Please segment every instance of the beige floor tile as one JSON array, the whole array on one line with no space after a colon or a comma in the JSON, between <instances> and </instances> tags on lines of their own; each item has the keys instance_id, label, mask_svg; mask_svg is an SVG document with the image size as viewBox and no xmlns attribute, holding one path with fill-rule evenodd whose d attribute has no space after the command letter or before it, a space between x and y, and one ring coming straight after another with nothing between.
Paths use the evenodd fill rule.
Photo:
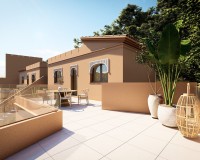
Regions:
<instances>
[{"instance_id":1,"label":"beige floor tile","mask_svg":"<svg viewBox=\"0 0 200 160\"><path fill-rule=\"evenodd\" d=\"M137 122L132 121L132 122L127 123L119 127L125 130L133 131L139 133L148 128L148 126L141 124L135 123Z\"/></svg>"},{"instance_id":2,"label":"beige floor tile","mask_svg":"<svg viewBox=\"0 0 200 160\"><path fill-rule=\"evenodd\" d=\"M167 144L168 142L154 138L144 135L141 134L139 135L127 142L129 144L134 145L134 146L145 150L158 155L164 148Z\"/></svg>"},{"instance_id":3,"label":"beige floor tile","mask_svg":"<svg viewBox=\"0 0 200 160\"><path fill-rule=\"evenodd\" d=\"M153 126L149 128L142 133L144 134L151 137L156 138L161 140L170 141L174 135L178 132L177 130L168 128L164 126L160 126L164 129L160 129L158 126L158 128L154 126Z\"/></svg>"},{"instance_id":4,"label":"beige floor tile","mask_svg":"<svg viewBox=\"0 0 200 160\"><path fill-rule=\"evenodd\" d=\"M142 124L148 126L150 126L156 123L158 123L158 120L156 119L151 118L151 116L149 115L144 115L134 120L134 122L139 123L137 124Z\"/></svg>"},{"instance_id":5,"label":"beige floor tile","mask_svg":"<svg viewBox=\"0 0 200 160\"><path fill-rule=\"evenodd\" d=\"M151 153L138 148L134 146L127 144L125 144L121 146L114 151L107 155L107 157L111 159L112 160L154 160L156 157L157 156Z\"/></svg>"},{"instance_id":6,"label":"beige floor tile","mask_svg":"<svg viewBox=\"0 0 200 160\"><path fill-rule=\"evenodd\" d=\"M172 133L172 134L177 132L178 130L178 128L173 128L167 127L163 125L159 122L155 124L150 128L152 129L159 130L160 131Z\"/></svg>"},{"instance_id":7,"label":"beige floor tile","mask_svg":"<svg viewBox=\"0 0 200 160\"><path fill-rule=\"evenodd\" d=\"M200 158L200 152L188 149L188 148L183 147L179 145L171 144L169 144L160 155L160 156L169 160L199 160Z\"/></svg>"},{"instance_id":8,"label":"beige floor tile","mask_svg":"<svg viewBox=\"0 0 200 160\"><path fill-rule=\"evenodd\" d=\"M76 133L72 135L73 138L81 142L85 141L98 135L101 134L101 133L92 129L88 128L83 128L85 129L81 129L75 132Z\"/></svg>"},{"instance_id":9,"label":"beige floor tile","mask_svg":"<svg viewBox=\"0 0 200 160\"><path fill-rule=\"evenodd\" d=\"M52 160L54 159L50 157L46 159L43 160Z\"/></svg>"},{"instance_id":10,"label":"beige floor tile","mask_svg":"<svg viewBox=\"0 0 200 160\"><path fill-rule=\"evenodd\" d=\"M53 134L66 134L70 135L74 134L74 132L65 128L64 126L61 130Z\"/></svg>"},{"instance_id":11,"label":"beige floor tile","mask_svg":"<svg viewBox=\"0 0 200 160\"><path fill-rule=\"evenodd\" d=\"M97 122L105 121L111 119L110 115L100 114L102 115L98 115L91 118L92 119L99 121Z\"/></svg>"},{"instance_id":12,"label":"beige floor tile","mask_svg":"<svg viewBox=\"0 0 200 160\"><path fill-rule=\"evenodd\" d=\"M99 160L112 160L108 158L108 157L104 157Z\"/></svg>"},{"instance_id":13,"label":"beige floor tile","mask_svg":"<svg viewBox=\"0 0 200 160\"><path fill-rule=\"evenodd\" d=\"M107 122L101 122L103 123L99 123L91 126L90 128L91 128L99 132L103 133L113 129L114 128L116 127L109 124L105 123Z\"/></svg>"},{"instance_id":14,"label":"beige floor tile","mask_svg":"<svg viewBox=\"0 0 200 160\"><path fill-rule=\"evenodd\" d=\"M138 134L137 132L128 130L124 130L124 129L119 127L119 128L114 129L108 132L106 132L106 134L117 139L121 140L122 141L126 141L134 137Z\"/></svg>"},{"instance_id":15,"label":"beige floor tile","mask_svg":"<svg viewBox=\"0 0 200 160\"><path fill-rule=\"evenodd\" d=\"M164 158L159 156L159 157L156 158L156 160L168 160Z\"/></svg>"},{"instance_id":16,"label":"beige floor tile","mask_svg":"<svg viewBox=\"0 0 200 160\"><path fill-rule=\"evenodd\" d=\"M108 153L116 148L122 144L123 142L109 136L104 134L104 135L99 136L85 142L83 143L92 148L98 152L104 155Z\"/></svg>"},{"instance_id":17,"label":"beige floor tile","mask_svg":"<svg viewBox=\"0 0 200 160\"><path fill-rule=\"evenodd\" d=\"M52 160L68 159L77 160L93 160L97 159L108 160L138 160L142 159L149 160L153 159L160 160L196 160L196 159L200 160L200 139L189 140L185 138L175 129L166 127L160 124L159 120L153 119L148 115L124 112L110 111L101 109L100 104L93 104L81 106L76 104L69 108L63 108L63 122L64 126L62 130L25 149L9 158L7 159L16 160L43 159ZM170 143L166 147L162 150L166 143ZM161 154L159 156L161 150Z\"/></svg>"},{"instance_id":18,"label":"beige floor tile","mask_svg":"<svg viewBox=\"0 0 200 160\"><path fill-rule=\"evenodd\" d=\"M120 119L122 118L118 119L120 118L113 118L109 120L107 120L104 122L110 125L115 126L115 127L120 126L127 123L128 122L132 120L128 119L124 118L126 119Z\"/></svg>"},{"instance_id":19,"label":"beige floor tile","mask_svg":"<svg viewBox=\"0 0 200 160\"><path fill-rule=\"evenodd\" d=\"M82 125L76 122L69 122L71 123L64 124L63 127L67 129L72 131L76 131L76 130L84 128L85 125Z\"/></svg>"},{"instance_id":20,"label":"beige floor tile","mask_svg":"<svg viewBox=\"0 0 200 160\"><path fill-rule=\"evenodd\" d=\"M12 156L7 158L6 160L40 160L51 157L43 150L39 144L35 144L17 153Z\"/></svg>"},{"instance_id":21,"label":"beige floor tile","mask_svg":"<svg viewBox=\"0 0 200 160\"><path fill-rule=\"evenodd\" d=\"M84 120L77 121L77 123L82 125L83 126L88 126L93 125L97 123L98 123L98 121L93 119L88 118L86 119L82 119Z\"/></svg>"},{"instance_id":22,"label":"beige floor tile","mask_svg":"<svg viewBox=\"0 0 200 160\"><path fill-rule=\"evenodd\" d=\"M66 134L62 134L58 135L52 135L40 141L39 143L42 147L45 151L46 150L48 154L52 156L53 155L57 153L70 148L80 143L79 141L78 141Z\"/></svg>"},{"instance_id":23,"label":"beige floor tile","mask_svg":"<svg viewBox=\"0 0 200 160\"><path fill-rule=\"evenodd\" d=\"M197 138L191 139L190 139L183 137L181 133L179 132L178 132L175 137L174 137L170 143L180 145L189 149L196 150L194 151L199 151L200 153L200 134Z\"/></svg>"},{"instance_id":24,"label":"beige floor tile","mask_svg":"<svg viewBox=\"0 0 200 160\"><path fill-rule=\"evenodd\" d=\"M78 145L67 150L61 152L53 156L53 159L56 160L97 160L101 158L102 156L102 155L86 146L82 144L81 144L79 145Z\"/></svg>"}]
</instances>

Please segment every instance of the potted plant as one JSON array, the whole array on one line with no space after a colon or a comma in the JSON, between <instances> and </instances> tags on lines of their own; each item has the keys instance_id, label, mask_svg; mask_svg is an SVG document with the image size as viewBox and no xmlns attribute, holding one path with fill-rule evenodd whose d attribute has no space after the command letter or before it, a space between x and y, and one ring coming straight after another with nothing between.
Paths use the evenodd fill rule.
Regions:
<instances>
[{"instance_id":1,"label":"potted plant","mask_svg":"<svg viewBox=\"0 0 200 160\"><path fill-rule=\"evenodd\" d=\"M148 102L148 107L152 118L156 118L157 120L158 116L157 113L158 109L158 105L161 103L162 103L163 98L161 94L158 94L158 93L160 89L160 87L158 90L157 85L157 80L156 71L155 73L155 77L154 81L155 79L154 87L152 84L150 79L150 75L148 74L149 83L153 93L151 94L149 94L147 102ZM151 70L152 72L152 69Z\"/></svg>"},{"instance_id":2,"label":"potted plant","mask_svg":"<svg viewBox=\"0 0 200 160\"><path fill-rule=\"evenodd\" d=\"M164 126L165 125L171 127L176 127L176 108L174 108L172 104L175 91L177 82L179 78L179 76L181 69L181 62L184 62L187 58L186 53L189 52L190 48L190 40L181 40L180 38L178 29L176 29L175 25L171 24L167 24L162 32L161 37L156 47L149 41L151 40L146 40L146 46L148 50L148 55L149 61L150 61L154 64L160 80L163 91L164 101L165 104L160 104L158 108L158 118Z\"/></svg>"}]
</instances>

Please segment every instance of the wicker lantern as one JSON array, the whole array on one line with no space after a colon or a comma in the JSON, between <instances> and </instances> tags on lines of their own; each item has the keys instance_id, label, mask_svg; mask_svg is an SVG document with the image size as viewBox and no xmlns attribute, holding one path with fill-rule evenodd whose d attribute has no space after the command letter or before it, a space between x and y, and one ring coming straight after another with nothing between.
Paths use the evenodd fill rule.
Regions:
<instances>
[{"instance_id":1,"label":"wicker lantern","mask_svg":"<svg viewBox=\"0 0 200 160\"><path fill-rule=\"evenodd\" d=\"M183 135L184 136L189 138L193 138L197 137L200 130L200 108L198 99L194 94L190 94L190 85L188 82L187 87L187 93L184 94L180 96L180 97L177 104L176 117L177 125L180 131Z\"/></svg>"}]
</instances>

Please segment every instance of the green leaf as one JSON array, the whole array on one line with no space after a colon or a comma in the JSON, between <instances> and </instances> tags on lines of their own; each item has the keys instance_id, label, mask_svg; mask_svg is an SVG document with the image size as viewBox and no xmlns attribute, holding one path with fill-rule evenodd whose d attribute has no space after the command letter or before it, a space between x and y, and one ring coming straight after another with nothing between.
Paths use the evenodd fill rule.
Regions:
<instances>
[{"instance_id":1,"label":"green leaf","mask_svg":"<svg viewBox=\"0 0 200 160\"><path fill-rule=\"evenodd\" d=\"M188 38L188 40L182 40L181 43L180 54L184 56L190 51L191 47L191 42Z\"/></svg>"},{"instance_id":2,"label":"green leaf","mask_svg":"<svg viewBox=\"0 0 200 160\"><path fill-rule=\"evenodd\" d=\"M146 39L145 44L146 42L146 46L149 51L150 52L155 55L155 48L151 43L149 39Z\"/></svg>"},{"instance_id":3,"label":"green leaf","mask_svg":"<svg viewBox=\"0 0 200 160\"><path fill-rule=\"evenodd\" d=\"M145 40L146 46L149 52L147 58L148 56L148 60L149 59L155 63L158 62L158 56L157 56L155 48L151 43L149 39L147 39Z\"/></svg>"},{"instance_id":4,"label":"green leaf","mask_svg":"<svg viewBox=\"0 0 200 160\"><path fill-rule=\"evenodd\" d=\"M162 33L161 38L158 44L158 57L160 61L161 64L174 64L178 62L178 59L180 55L180 39L179 34L176 28L173 24L168 24L164 29Z\"/></svg>"},{"instance_id":5,"label":"green leaf","mask_svg":"<svg viewBox=\"0 0 200 160\"><path fill-rule=\"evenodd\" d=\"M179 20L174 23L174 24L176 28L178 31L178 33L181 27L182 29L183 25L183 20Z\"/></svg>"}]
</instances>

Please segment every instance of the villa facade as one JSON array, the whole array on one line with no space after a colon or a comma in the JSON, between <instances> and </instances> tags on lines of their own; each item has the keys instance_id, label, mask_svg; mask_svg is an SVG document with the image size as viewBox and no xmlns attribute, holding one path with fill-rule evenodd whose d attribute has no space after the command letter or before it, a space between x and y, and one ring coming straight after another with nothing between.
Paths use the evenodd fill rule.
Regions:
<instances>
[{"instance_id":1,"label":"villa facade","mask_svg":"<svg viewBox=\"0 0 200 160\"><path fill-rule=\"evenodd\" d=\"M47 62L41 61L43 62L39 62L29 65L28 67L27 65L25 69L19 71L19 84L29 85L31 84L42 77L43 76L47 76Z\"/></svg>"},{"instance_id":2,"label":"villa facade","mask_svg":"<svg viewBox=\"0 0 200 160\"><path fill-rule=\"evenodd\" d=\"M4 78L0 78L0 84L10 84L15 85L19 84L19 71L25 68L28 66L37 62L42 62L42 58L36 57L25 56L9 54L6 54L6 77Z\"/></svg>"},{"instance_id":3,"label":"villa facade","mask_svg":"<svg viewBox=\"0 0 200 160\"><path fill-rule=\"evenodd\" d=\"M101 93L102 84L107 83L137 82L147 82L148 79L145 66L137 63L136 60L136 56L140 50L140 46L138 42L131 38L125 35L120 36L115 36L81 37L82 45L81 47L48 59L48 87L56 89L60 86L65 88L69 88L73 90L77 90L78 93L80 93L82 89L89 88L89 95L90 99L99 100L102 98Z\"/></svg>"},{"instance_id":4,"label":"villa facade","mask_svg":"<svg viewBox=\"0 0 200 160\"><path fill-rule=\"evenodd\" d=\"M59 87L68 88L72 90L77 90L77 93L81 93L82 90L88 88L89 90L89 98L96 100L101 100L102 96L102 84L109 83L137 82L148 82L147 72L145 66L136 62L136 58L137 54L141 51L139 43L133 39L125 35L116 36L106 35L108 36L81 37L82 45L81 47L50 58L49 57L48 62L43 62L42 58L34 57L22 56L6 54L6 78L0 78L0 84L14 84L29 85L44 75L48 75L47 81L44 83L48 84L49 89L56 89Z\"/></svg>"}]
</instances>

